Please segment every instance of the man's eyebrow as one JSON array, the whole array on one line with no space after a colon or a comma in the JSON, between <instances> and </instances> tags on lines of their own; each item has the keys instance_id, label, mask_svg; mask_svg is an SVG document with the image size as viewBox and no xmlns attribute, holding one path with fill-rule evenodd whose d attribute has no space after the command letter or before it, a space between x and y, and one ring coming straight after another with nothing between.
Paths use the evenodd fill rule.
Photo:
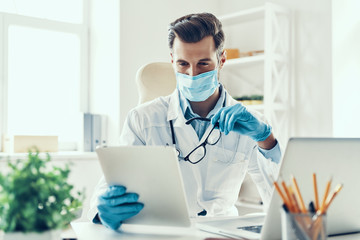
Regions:
<instances>
[{"instance_id":1,"label":"man's eyebrow","mask_svg":"<svg viewBox=\"0 0 360 240\"><path fill-rule=\"evenodd\" d=\"M211 59L209 58L205 58L203 59L198 60L200 61L211 61Z\"/></svg>"},{"instance_id":2,"label":"man's eyebrow","mask_svg":"<svg viewBox=\"0 0 360 240\"><path fill-rule=\"evenodd\" d=\"M202 58L204 59L200 59L199 62L210 61L212 60L209 58ZM181 59L179 59L175 62L186 62L188 61Z\"/></svg>"}]
</instances>

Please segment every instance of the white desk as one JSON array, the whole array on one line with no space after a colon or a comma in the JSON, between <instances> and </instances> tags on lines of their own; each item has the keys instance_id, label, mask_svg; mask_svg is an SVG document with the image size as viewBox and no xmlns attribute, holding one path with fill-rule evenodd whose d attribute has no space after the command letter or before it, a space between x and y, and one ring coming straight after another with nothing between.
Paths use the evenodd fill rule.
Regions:
<instances>
[{"instance_id":1,"label":"white desk","mask_svg":"<svg viewBox=\"0 0 360 240\"><path fill-rule=\"evenodd\" d=\"M227 239L217 235L213 234L194 229L194 231L185 233L184 235L175 235L171 236L167 235L151 235L139 234L119 233L105 227L99 224L95 224L88 222L75 222L71 224L73 229L77 236L77 240L120 240L118 239L125 240L145 240L152 239L152 240L156 239L163 240L161 239L191 240L203 240L207 238L212 238Z\"/></svg>"},{"instance_id":2,"label":"white desk","mask_svg":"<svg viewBox=\"0 0 360 240\"><path fill-rule=\"evenodd\" d=\"M146 240L150 239L152 240L157 239L162 240L164 239L169 240L173 239L180 240L204 240L226 239L230 239L228 238L213 234L204 232L199 230L195 230L190 234L169 236L170 235L152 235L134 234L118 233L106 228L101 225L88 222L72 222L72 227L77 236L77 240L132 240ZM351 240L360 239L360 234L355 234L353 235L348 235L329 238L327 239L331 240Z\"/></svg>"}]
</instances>

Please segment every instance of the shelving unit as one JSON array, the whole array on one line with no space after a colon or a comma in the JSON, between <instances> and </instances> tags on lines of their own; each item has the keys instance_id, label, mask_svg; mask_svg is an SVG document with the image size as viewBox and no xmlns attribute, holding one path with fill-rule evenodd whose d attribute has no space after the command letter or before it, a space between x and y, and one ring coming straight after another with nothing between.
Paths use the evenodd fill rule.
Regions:
<instances>
[{"instance_id":1,"label":"shelving unit","mask_svg":"<svg viewBox=\"0 0 360 240\"><path fill-rule=\"evenodd\" d=\"M262 112L273 128L273 132L284 148L289 137L290 121L290 103L289 99L290 85L290 71L289 67L290 55L290 14L289 10L281 6L271 3L266 3L262 6L225 15L219 18L222 23L225 30L225 34L228 34L227 27L235 29L239 28L239 31L230 31L230 35L226 35L226 39L232 40L232 46L228 46L225 42L225 48L229 47L234 48L243 49L247 47L242 46L242 41L236 41L236 34L246 38L248 45L253 41L257 43L257 49L250 50L264 50L264 54L253 56L227 60L223 69L227 84L224 85L235 98L236 90L234 86L240 87L242 92L246 92L246 95L261 94L265 97L262 105L248 105L249 108ZM251 25L251 24L260 22L261 27L251 28ZM258 34L254 35L254 31L262 31ZM251 72L247 76L243 73L247 71ZM231 93L232 88L234 88L235 93ZM259 46L258 42L262 42L262 46Z\"/></svg>"}]
</instances>

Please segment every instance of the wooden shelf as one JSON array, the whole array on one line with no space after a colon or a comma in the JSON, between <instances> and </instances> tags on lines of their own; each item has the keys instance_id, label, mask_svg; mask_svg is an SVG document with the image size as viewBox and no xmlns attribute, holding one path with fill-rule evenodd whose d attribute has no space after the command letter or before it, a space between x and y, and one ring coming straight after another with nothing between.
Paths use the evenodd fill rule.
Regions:
<instances>
[{"instance_id":1,"label":"wooden shelf","mask_svg":"<svg viewBox=\"0 0 360 240\"><path fill-rule=\"evenodd\" d=\"M233 59L230 59L225 62L224 67L228 66L229 67L234 66L238 66L242 65L247 66L252 64L263 63L265 59L265 56L263 55L256 55L258 56L245 57Z\"/></svg>"}]
</instances>

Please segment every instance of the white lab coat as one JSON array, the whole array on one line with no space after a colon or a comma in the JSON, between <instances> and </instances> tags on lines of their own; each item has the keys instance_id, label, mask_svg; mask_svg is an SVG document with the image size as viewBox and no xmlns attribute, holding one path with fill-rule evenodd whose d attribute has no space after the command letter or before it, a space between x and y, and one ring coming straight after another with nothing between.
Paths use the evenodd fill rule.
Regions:
<instances>
[{"instance_id":1,"label":"white lab coat","mask_svg":"<svg viewBox=\"0 0 360 240\"><path fill-rule=\"evenodd\" d=\"M206 145L206 157L196 165L183 161L179 162L184 183L190 216L194 217L205 209L208 216L233 216L238 215L235 205L241 185L247 171L255 183L264 203L267 204L270 199L273 190L272 183L268 176L277 176L279 166L270 159L266 159L258 150L257 143L248 137L231 131L227 136L223 134L216 145ZM176 89L171 95L158 98L150 102L142 104L130 111L124 125L120 140L120 145L172 145L172 138L169 121L173 120L177 146L185 156L203 141L211 129L211 124L200 141L193 127L185 124L186 121L180 107L178 91ZM91 208L88 215L90 219L94 218L97 212L97 197L104 192L107 186L103 177L97 186L91 202ZM224 89L226 96L225 106L233 105L238 103ZM252 113L260 118L258 113Z\"/></svg>"}]
</instances>

